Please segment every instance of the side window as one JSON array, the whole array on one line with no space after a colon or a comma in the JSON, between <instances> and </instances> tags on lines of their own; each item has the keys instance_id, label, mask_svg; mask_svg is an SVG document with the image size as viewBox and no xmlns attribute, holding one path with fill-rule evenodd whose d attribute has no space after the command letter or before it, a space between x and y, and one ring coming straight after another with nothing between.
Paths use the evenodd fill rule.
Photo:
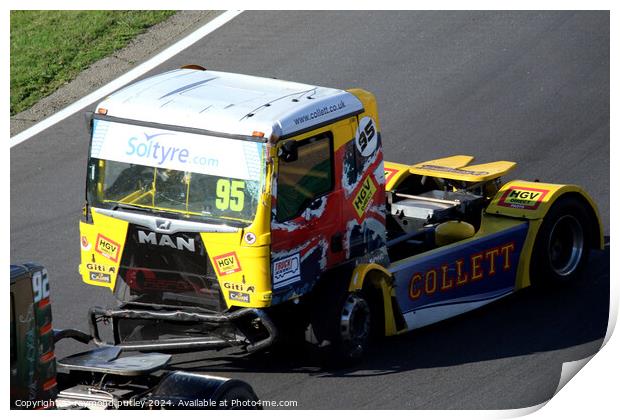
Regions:
<instances>
[{"instance_id":1,"label":"side window","mask_svg":"<svg viewBox=\"0 0 620 420\"><path fill-rule=\"evenodd\" d=\"M279 161L278 174L276 221L282 222L296 217L315 199L332 190L333 186L333 172L331 135L327 133L299 142L297 152L298 156L297 160L290 162Z\"/></svg>"}]
</instances>

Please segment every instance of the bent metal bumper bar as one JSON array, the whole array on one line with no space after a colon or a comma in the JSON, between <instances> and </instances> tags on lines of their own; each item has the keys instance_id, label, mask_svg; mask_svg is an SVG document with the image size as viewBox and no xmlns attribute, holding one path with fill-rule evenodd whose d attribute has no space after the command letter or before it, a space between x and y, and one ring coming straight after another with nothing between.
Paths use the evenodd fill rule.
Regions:
<instances>
[{"instance_id":1,"label":"bent metal bumper bar","mask_svg":"<svg viewBox=\"0 0 620 420\"><path fill-rule=\"evenodd\" d=\"M98 346L109 346L113 344L100 339L98 324L98 319L134 319L157 320L185 322L231 323L246 317L251 317L260 321L268 334L267 338L254 342L250 342L246 338L228 339L216 337L188 337L128 343L115 343L114 345L127 350L146 351L189 350L198 350L219 349L234 346L245 346L246 351L250 353L269 347L275 341L277 334L275 326L265 311L253 308L244 308L227 314L214 314L178 311L156 311L133 309L91 307L89 311L89 329L94 343Z\"/></svg>"}]
</instances>

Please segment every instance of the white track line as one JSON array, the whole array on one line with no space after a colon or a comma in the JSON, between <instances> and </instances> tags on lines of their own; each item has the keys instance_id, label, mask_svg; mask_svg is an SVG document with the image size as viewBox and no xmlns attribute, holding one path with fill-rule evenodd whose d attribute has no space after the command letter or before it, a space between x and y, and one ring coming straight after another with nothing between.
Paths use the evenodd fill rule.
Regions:
<instances>
[{"instance_id":1,"label":"white track line","mask_svg":"<svg viewBox=\"0 0 620 420\"><path fill-rule=\"evenodd\" d=\"M203 26L155 56L97 90L49 117L29 128L19 133L10 139L10 146L11 148L25 141L35 135L73 114L88 105L120 88L182 51L242 13L242 11L227 11L218 16Z\"/></svg>"}]
</instances>

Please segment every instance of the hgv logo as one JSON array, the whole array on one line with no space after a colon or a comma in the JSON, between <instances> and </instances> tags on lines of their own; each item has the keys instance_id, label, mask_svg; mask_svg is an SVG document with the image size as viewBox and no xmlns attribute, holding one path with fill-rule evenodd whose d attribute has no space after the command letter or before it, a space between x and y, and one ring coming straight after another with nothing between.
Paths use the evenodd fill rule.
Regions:
<instances>
[{"instance_id":1,"label":"hgv logo","mask_svg":"<svg viewBox=\"0 0 620 420\"><path fill-rule=\"evenodd\" d=\"M510 198L515 198L527 200L534 200L542 194L539 192L532 192L524 191L512 190L509 195Z\"/></svg>"},{"instance_id":2,"label":"hgv logo","mask_svg":"<svg viewBox=\"0 0 620 420\"><path fill-rule=\"evenodd\" d=\"M235 252L229 253L214 257L214 265L219 275L222 276L228 275L237 272L241 271L241 267L238 259Z\"/></svg>"},{"instance_id":3,"label":"hgv logo","mask_svg":"<svg viewBox=\"0 0 620 420\"><path fill-rule=\"evenodd\" d=\"M374 195L377 190L375 185L369 174L362 184L362 185L353 202L353 205L359 218L361 218L363 214L367 209Z\"/></svg>"},{"instance_id":4,"label":"hgv logo","mask_svg":"<svg viewBox=\"0 0 620 420\"><path fill-rule=\"evenodd\" d=\"M119 261L118 260L118 256L120 248L120 244L119 244L104 236L100 234L97 237L95 250L100 254L109 259L115 262Z\"/></svg>"},{"instance_id":5,"label":"hgv logo","mask_svg":"<svg viewBox=\"0 0 620 420\"><path fill-rule=\"evenodd\" d=\"M528 210L536 210L540 204L549 191L549 190L538 189L526 187L515 186L507 189L506 191L500 199L498 205L506 207L516 208Z\"/></svg>"}]
</instances>

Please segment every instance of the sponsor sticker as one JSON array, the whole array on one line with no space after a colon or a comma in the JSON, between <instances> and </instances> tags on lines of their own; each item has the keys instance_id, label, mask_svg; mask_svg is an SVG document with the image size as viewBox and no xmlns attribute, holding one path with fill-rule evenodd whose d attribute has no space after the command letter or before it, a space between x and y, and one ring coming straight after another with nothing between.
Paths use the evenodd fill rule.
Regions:
<instances>
[{"instance_id":1,"label":"sponsor sticker","mask_svg":"<svg viewBox=\"0 0 620 420\"><path fill-rule=\"evenodd\" d=\"M272 272L274 285L280 283L284 282L294 277L300 277L300 257L299 252L290 256L273 262Z\"/></svg>"},{"instance_id":2,"label":"sponsor sticker","mask_svg":"<svg viewBox=\"0 0 620 420\"><path fill-rule=\"evenodd\" d=\"M386 184L389 183L390 179L397 173L399 172L398 169L389 168L385 168L384 173L385 171L385 180Z\"/></svg>"},{"instance_id":3,"label":"sponsor sticker","mask_svg":"<svg viewBox=\"0 0 620 420\"><path fill-rule=\"evenodd\" d=\"M536 210L540 205L544 198L549 192L549 190L530 188L531 187L511 186L503 194L498 203L499 206L529 210Z\"/></svg>"},{"instance_id":4,"label":"sponsor sticker","mask_svg":"<svg viewBox=\"0 0 620 420\"><path fill-rule=\"evenodd\" d=\"M217 271L219 276L223 276L227 275L241 271L241 266L235 252L231 252L213 258L214 265Z\"/></svg>"},{"instance_id":5,"label":"sponsor sticker","mask_svg":"<svg viewBox=\"0 0 620 420\"><path fill-rule=\"evenodd\" d=\"M109 259L115 262L119 261L118 260L118 256L120 248L119 244L104 236L98 233L95 250L100 254Z\"/></svg>"},{"instance_id":6,"label":"sponsor sticker","mask_svg":"<svg viewBox=\"0 0 620 420\"><path fill-rule=\"evenodd\" d=\"M110 283L111 281L111 276L108 274L99 272L89 271L89 277L91 281L95 281L99 282Z\"/></svg>"},{"instance_id":7,"label":"sponsor sticker","mask_svg":"<svg viewBox=\"0 0 620 420\"><path fill-rule=\"evenodd\" d=\"M365 157L369 156L377 149L378 143L378 134L374 120L369 117L364 117L360 120L356 135L356 139L355 144L360 154Z\"/></svg>"},{"instance_id":8,"label":"sponsor sticker","mask_svg":"<svg viewBox=\"0 0 620 420\"><path fill-rule=\"evenodd\" d=\"M91 246L86 236L82 234L81 239L81 249L84 251L89 251L91 248Z\"/></svg>"},{"instance_id":9,"label":"sponsor sticker","mask_svg":"<svg viewBox=\"0 0 620 420\"><path fill-rule=\"evenodd\" d=\"M229 291L228 296L229 294L229 299L246 303L250 303L250 295L246 293L239 292L233 291Z\"/></svg>"},{"instance_id":10,"label":"sponsor sticker","mask_svg":"<svg viewBox=\"0 0 620 420\"><path fill-rule=\"evenodd\" d=\"M251 285L252 286L247 286L243 284L237 283L228 282L224 282L224 286L226 289L230 289L236 291L255 292L255 286Z\"/></svg>"},{"instance_id":11,"label":"sponsor sticker","mask_svg":"<svg viewBox=\"0 0 620 420\"><path fill-rule=\"evenodd\" d=\"M247 180L260 180L264 145L245 141L184 132L179 132L95 119L92 138L91 157L146 166L219 176L225 178L231 178Z\"/></svg>"},{"instance_id":12,"label":"sponsor sticker","mask_svg":"<svg viewBox=\"0 0 620 420\"><path fill-rule=\"evenodd\" d=\"M86 267L88 270L106 273L114 273L116 272L116 268L114 266L110 266L102 264L94 263L85 263Z\"/></svg>"},{"instance_id":13,"label":"sponsor sticker","mask_svg":"<svg viewBox=\"0 0 620 420\"><path fill-rule=\"evenodd\" d=\"M360 219L367 209L377 189L374 182L369 174L362 184L352 203L355 210L357 214Z\"/></svg>"}]
</instances>

